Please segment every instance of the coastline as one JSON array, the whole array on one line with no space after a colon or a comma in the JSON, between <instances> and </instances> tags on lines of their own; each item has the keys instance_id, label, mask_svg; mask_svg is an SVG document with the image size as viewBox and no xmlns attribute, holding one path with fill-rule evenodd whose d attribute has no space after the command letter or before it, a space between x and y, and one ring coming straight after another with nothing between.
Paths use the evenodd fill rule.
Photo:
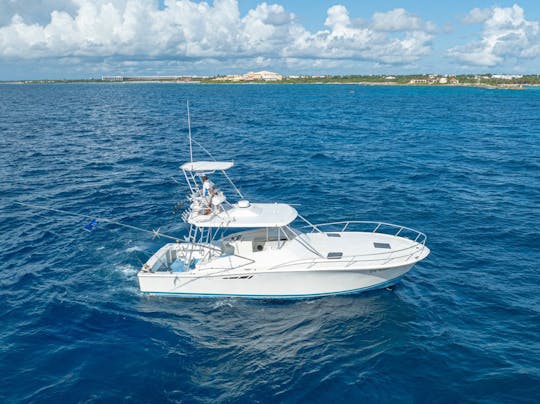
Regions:
<instances>
[{"instance_id":1,"label":"coastline","mask_svg":"<svg viewBox=\"0 0 540 404\"><path fill-rule=\"evenodd\" d=\"M347 81L325 81L301 82L279 81L263 82L265 81L245 82L232 82L224 81L220 82L204 81L188 81L148 80L114 81L92 80L26 80L24 81L1 81L0 85L34 85L39 84L43 85L58 84L153 84L157 83L162 84L199 85L349 85L372 86L390 86L413 87L434 87L438 88L451 87L467 87L498 90L525 90L529 87L540 87L540 84L497 84L475 83L435 84L406 83L390 82L369 82L361 81L357 82Z\"/></svg>"}]
</instances>

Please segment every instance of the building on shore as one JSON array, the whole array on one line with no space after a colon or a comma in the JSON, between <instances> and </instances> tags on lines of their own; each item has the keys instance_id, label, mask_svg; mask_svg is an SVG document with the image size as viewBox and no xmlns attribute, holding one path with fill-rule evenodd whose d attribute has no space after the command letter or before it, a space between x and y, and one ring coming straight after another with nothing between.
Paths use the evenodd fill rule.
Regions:
<instances>
[{"instance_id":1,"label":"building on shore","mask_svg":"<svg viewBox=\"0 0 540 404\"><path fill-rule=\"evenodd\" d=\"M430 75L429 74L428 78L420 78L410 79L409 84L457 84L460 82L459 81L456 77L452 76L442 75L444 76Z\"/></svg>"},{"instance_id":2,"label":"building on shore","mask_svg":"<svg viewBox=\"0 0 540 404\"><path fill-rule=\"evenodd\" d=\"M523 77L523 75L519 75L503 74L495 74L491 75L491 78L497 79L508 80L518 79Z\"/></svg>"},{"instance_id":3,"label":"building on shore","mask_svg":"<svg viewBox=\"0 0 540 404\"><path fill-rule=\"evenodd\" d=\"M253 81L257 80L268 81L281 81L283 78L283 76L277 73L266 71L262 71L258 72L250 72L244 75L243 76L244 80L247 81Z\"/></svg>"},{"instance_id":4,"label":"building on shore","mask_svg":"<svg viewBox=\"0 0 540 404\"><path fill-rule=\"evenodd\" d=\"M243 76L241 75L228 75L226 76L219 76L212 79L214 81L223 81L238 82L243 81Z\"/></svg>"},{"instance_id":5,"label":"building on shore","mask_svg":"<svg viewBox=\"0 0 540 404\"><path fill-rule=\"evenodd\" d=\"M204 77L188 76L102 76L102 81L116 82L131 81L146 81L169 82L189 82L195 79L205 78Z\"/></svg>"},{"instance_id":6,"label":"building on shore","mask_svg":"<svg viewBox=\"0 0 540 404\"><path fill-rule=\"evenodd\" d=\"M124 79L124 77L122 76L102 76L102 81L123 81Z\"/></svg>"},{"instance_id":7,"label":"building on shore","mask_svg":"<svg viewBox=\"0 0 540 404\"><path fill-rule=\"evenodd\" d=\"M280 81L284 78L282 75L277 73L266 71L260 71L258 72L251 72L241 75L230 75L218 77L212 80L217 81L228 81L232 82L249 81Z\"/></svg>"}]
</instances>

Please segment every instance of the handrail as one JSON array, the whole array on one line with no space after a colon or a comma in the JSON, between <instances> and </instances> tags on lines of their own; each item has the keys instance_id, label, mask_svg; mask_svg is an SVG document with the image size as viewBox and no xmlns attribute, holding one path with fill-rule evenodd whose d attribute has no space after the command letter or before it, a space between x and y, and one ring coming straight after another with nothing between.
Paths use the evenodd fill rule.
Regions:
<instances>
[{"instance_id":1,"label":"handrail","mask_svg":"<svg viewBox=\"0 0 540 404\"><path fill-rule=\"evenodd\" d=\"M358 262L374 262L385 261L383 265L389 262L407 257L406 261L416 252L421 254L424 250L427 237L424 233L408 227L384 222L366 221L349 221L342 221L317 224L310 224L306 226L300 227L300 229L311 228L315 232L323 233L322 228L333 226L342 226L340 230L327 231L334 233L340 233L345 232L352 225L358 224L365 225L372 225L371 232L376 233L392 235L398 237L409 238L398 235L405 231L413 232L414 239L410 239L415 244L401 249L389 251L368 253L347 256L343 256L340 260L332 260L321 258L302 259L278 264L274 266L267 268L269 270L302 264L307 264L311 267L315 265L334 264L341 263L346 268ZM183 250L186 259L195 251L206 251L204 256L208 258L214 253L222 254L223 250L215 246L193 242L188 243L178 243L181 245L188 245L192 248ZM224 269L226 271L243 267L255 262L255 260L234 253L229 256L237 257L248 262L242 264L226 267L218 267L204 268L207 270ZM392 234L386 233L381 230L389 227L397 230ZM244 232L239 232L226 236L228 238ZM294 230L292 234L298 235ZM417 249L421 246L420 250Z\"/></svg>"},{"instance_id":2,"label":"handrail","mask_svg":"<svg viewBox=\"0 0 540 404\"><path fill-rule=\"evenodd\" d=\"M352 224L367 224L376 225L372 231L373 233L390 234L378 230L383 226L399 229L393 236L399 236L400 233L405 230L409 231L415 234L416 238L412 240L418 243L424 245L427 240L425 233L419 231L408 227L384 222L368 221L358 221L352 220L350 221L345 221L331 222L319 224L312 224L301 227L301 229L307 228L311 228L315 231L321 232L321 227L326 227L330 226L343 225L343 229L333 232L343 232ZM419 238L422 241L418 241Z\"/></svg>"},{"instance_id":3,"label":"handrail","mask_svg":"<svg viewBox=\"0 0 540 404\"><path fill-rule=\"evenodd\" d=\"M209 251L207 253L209 257L211 252L215 252L220 254L223 253L223 250L217 247L208 245L207 244L192 242L188 242L190 243L177 243L180 245L187 245L197 247L202 250L203 249L205 249ZM247 263L251 263L255 262L254 260L234 253L232 254L227 255L229 256L233 256L250 262ZM197 248L192 248L188 251L192 252L197 251ZM244 263L242 266L245 265Z\"/></svg>"},{"instance_id":4,"label":"handrail","mask_svg":"<svg viewBox=\"0 0 540 404\"><path fill-rule=\"evenodd\" d=\"M409 239L415 243L411 246L396 250L355 255L342 257L339 261L334 260L330 260L323 258L302 259L285 263L279 264L269 268L269 269L306 263L312 265L345 262L347 267L356 262L369 261L391 261L410 256L417 251L418 245L422 248L417 252L421 254L424 250L427 237L423 232L404 226L384 222L368 221L341 221L316 224L312 224L304 220L309 225L300 227L299 229L311 228L315 232L323 233L322 228L330 226L339 226L343 225L340 230L327 231L334 233L344 232L352 225L358 224L367 225L373 225L370 231L374 233L387 234L397 237L408 238L401 236L402 232L407 231L412 232L414 239ZM389 227L397 230L392 234L381 231ZM239 232L227 236L228 239L244 232ZM297 232L292 232L297 236Z\"/></svg>"},{"instance_id":5,"label":"handrail","mask_svg":"<svg viewBox=\"0 0 540 404\"><path fill-rule=\"evenodd\" d=\"M422 246L418 253L420 254L423 252L425 245L416 242L414 245L398 250L387 252L372 253L344 256L340 260L328 259L302 259L278 264L268 268L269 270L302 264L309 264L311 267L320 264L330 264L335 265L338 263L344 264L346 268L355 263L362 262L366 262L385 261L385 264L391 261L407 257L407 260L415 253L419 246ZM397 256L393 254L406 251L408 252ZM386 256L378 258L382 255L386 255Z\"/></svg>"},{"instance_id":6,"label":"handrail","mask_svg":"<svg viewBox=\"0 0 540 404\"><path fill-rule=\"evenodd\" d=\"M389 234L379 230L384 227L388 227L398 229L395 233L390 235L397 237L404 231L411 231L415 237L413 240L414 244L408 247L396 250L389 251L360 254L342 257L340 260L331 260L322 258L302 259L279 264L267 269L272 269L301 264L309 264L310 266L321 264L328 264L345 263L345 267L348 267L354 263L361 262L386 261L385 263L402 258L408 257L407 261L421 245L421 249L417 252L421 254L424 250L427 237L423 232L404 226L384 222L366 221L354 221L342 221L317 224L310 224L306 226L300 227L300 229L311 228L315 231L322 233L321 228L332 226L344 226L339 230L329 231L335 233L341 233L346 231L350 225L359 224L366 224L374 226L372 233ZM404 253L398 255L395 253Z\"/></svg>"},{"instance_id":7,"label":"handrail","mask_svg":"<svg viewBox=\"0 0 540 404\"><path fill-rule=\"evenodd\" d=\"M341 267L347 268L355 263L364 262L377 262L384 261L382 265L386 265L387 263L407 257L404 262L407 262L414 253L422 254L424 250L427 237L424 233L411 228L394 224L384 222L366 221L340 221L317 224L311 224L307 226L300 227L299 229L312 228L314 232L322 233L321 228L332 226L340 226L342 230L334 230L328 232L337 233L343 233L352 225L358 224L365 225L371 225L373 233L388 234L397 237L407 238L415 243L410 246L397 250L359 254L355 255L345 256L338 260L325 259L324 257L319 258L301 259L278 264L266 269L270 270L304 264L309 266L310 268L316 265L332 265L341 264ZM175 249L183 253L181 257L186 260L193 255L193 251L198 251L205 252L203 258L210 258L213 253L217 255L223 253L223 249L213 245L192 242L188 243L177 243L178 246L186 246L187 248ZM223 269L223 272L243 267L255 262L255 260L232 253L228 257L236 257L246 261L244 263L233 266L229 259L229 266L225 267L213 267L203 269L210 270ZM400 236L405 231L413 232L414 240L407 237ZM389 227L397 230L392 234L386 233L381 230ZM293 234L298 235L294 230Z\"/></svg>"},{"instance_id":8,"label":"handrail","mask_svg":"<svg viewBox=\"0 0 540 404\"><path fill-rule=\"evenodd\" d=\"M205 249L206 251L201 259L201 262L205 257L209 258L212 252L217 253L221 254L223 250L217 247L201 243L191 242L174 243L173 246L176 247L185 246L189 248L174 248L177 254L179 251L181 254L179 258L186 264L190 263L193 252L198 251L202 253ZM224 268L228 270L233 269L240 268L255 262L254 260L234 253L227 256L232 257L236 257L246 261L248 261L241 264ZM156 258L158 262L163 265L163 262L157 256ZM205 268L205 270L210 269L222 269L213 267L211 268ZM218 254L215 256L219 256Z\"/></svg>"}]
</instances>

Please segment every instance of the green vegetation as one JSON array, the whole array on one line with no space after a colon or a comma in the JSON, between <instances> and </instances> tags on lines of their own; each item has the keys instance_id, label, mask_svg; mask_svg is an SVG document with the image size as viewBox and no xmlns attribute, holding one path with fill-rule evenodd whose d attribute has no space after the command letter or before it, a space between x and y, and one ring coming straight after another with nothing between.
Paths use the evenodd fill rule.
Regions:
<instances>
[{"instance_id":1,"label":"green vegetation","mask_svg":"<svg viewBox=\"0 0 540 404\"><path fill-rule=\"evenodd\" d=\"M540 75L525 75L511 79L495 78L490 74L474 75L429 75L416 74L412 75L335 75L313 76L284 76L283 80L264 82L270 84L329 84L333 83L354 84L366 84L407 85L411 84L418 85L464 85L492 87L518 87L524 85L540 85ZM216 81L215 78L206 78L201 80L201 83L213 84L222 83L228 84L235 83L261 83L261 81L239 81L227 80L222 77L220 81ZM415 84L415 80L420 81Z\"/></svg>"},{"instance_id":2,"label":"green vegetation","mask_svg":"<svg viewBox=\"0 0 540 404\"><path fill-rule=\"evenodd\" d=\"M503 77L487 73L475 75L425 75L421 74L407 75L347 75L285 76L279 81L233 81L221 76L220 81L216 81L216 77L205 78L182 76L161 79L154 77L122 77L118 80L104 80L100 78L80 79L45 80L32 80L4 81L3 83L38 84L65 83L102 83L151 81L162 82L186 82L210 84L241 84L248 83L283 84L330 84L334 83L353 84L394 85L420 85L433 86L458 85L503 88L520 88L524 85L540 85L540 75L507 76Z\"/></svg>"},{"instance_id":3,"label":"green vegetation","mask_svg":"<svg viewBox=\"0 0 540 404\"><path fill-rule=\"evenodd\" d=\"M510 79L493 78L491 74L482 74L478 75L457 75L456 77L461 83L478 84L495 85L493 86L502 85L540 85L540 75L523 75L522 77L518 77Z\"/></svg>"},{"instance_id":4,"label":"green vegetation","mask_svg":"<svg viewBox=\"0 0 540 404\"><path fill-rule=\"evenodd\" d=\"M4 81L0 81L0 83L9 83L32 84L45 84L68 83L93 83L102 82L102 79L93 78L88 79L59 79L53 80L49 79L33 80L20 80Z\"/></svg>"}]
</instances>

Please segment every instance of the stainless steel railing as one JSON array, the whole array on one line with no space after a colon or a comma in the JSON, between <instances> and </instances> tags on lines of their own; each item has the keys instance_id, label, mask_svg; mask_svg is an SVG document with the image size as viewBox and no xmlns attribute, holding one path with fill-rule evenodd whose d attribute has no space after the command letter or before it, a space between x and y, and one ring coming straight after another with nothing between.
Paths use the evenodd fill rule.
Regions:
<instances>
[{"instance_id":1,"label":"stainless steel railing","mask_svg":"<svg viewBox=\"0 0 540 404\"><path fill-rule=\"evenodd\" d=\"M310 224L302 227L300 229L311 228L313 233L314 231L322 232L333 232L338 233L347 231L351 226L362 225L368 227L368 232L387 234L395 236L400 236L400 234L409 232L414 238L403 236L400 237L408 238L420 244L425 245L427 237L423 232L404 226L384 222L368 221L339 221L337 222L333 222L318 224ZM323 229L331 226L335 229L332 231L324 231ZM385 232L384 229L396 229L396 232Z\"/></svg>"},{"instance_id":2,"label":"stainless steel railing","mask_svg":"<svg viewBox=\"0 0 540 404\"><path fill-rule=\"evenodd\" d=\"M345 269L356 263L367 262L373 262L381 265L385 265L393 261L402 260L406 262L415 254L421 255L425 247L427 237L424 233L408 227L399 225L382 222L366 221L341 221L318 224L310 224L299 229L311 228L312 232L329 233L342 233L347 231L351 231L352 227L364 226L364 231L374 233L386 234L411 240L413 244L407 247L390 251L369 253L345 256L339 259L326 259L322 258L302 259L279 264L268 269L273 269L301 265L307 265L307 268L312 268L316 266L332 266L341 265Z\"/></svg>"},{"instance_id":3,"label":"stainless steel railing","mask_svg":"<svg viewBox=\"0 0 540 404\"><path fill-rule=\"evenodd\" d=\"M360 231L374 233L386 234L411 240L413 244L407 247L396 250L344 256L339 259L329 259L322 257L308 259L301 259L278 264L266 269L273 269L301 265L306 265L309 269L318 266L334 266L338 265L344 268L348 268L356 263L371 262L383 265L400 260L407 263L413 255L421 255L425 247L427 237L424 233L408 227L384 222L366 221L340 221L317 224L309 224L298 229L312 229L311 233L315 232L326 233L341 233L349 231ZM189 267L195 254L200 256L200 262L208 262L217 257L222 256L223 250L213 245L192 242L178 244L186 247L176 249L177 258L181 259ZM239 258L243 261L235 265L229 260L229 266L205 268L214 270L219 269L230 270L248 265L255 262L255 260L234 253L229 256ZM229 240L242 233L237 233L224 238ZM295 236L300 236L294 232Z\"/></svg>"},{"instance_id":4,"label":"stainless steel railing","mask_svg":"<svg viewBox=\"0 0 540 404\"><path fill-rule=\"evenodd\" d=\"M181 260L183 260L185 264L189 266L192 261L194 253L196 254L200 254L199 262L205 263L210 261L215 258L223 257L223 250L213 245L189 242L190 243L179 243L187 247L176 250L181 252ZM206 268L205 269L232 269L239 268L252 263L255 262L254 260L234 253L230 253L225 257L236 257L243 261L234 266L229 259L229 266Z\"/></svg>"}]
</instances>

